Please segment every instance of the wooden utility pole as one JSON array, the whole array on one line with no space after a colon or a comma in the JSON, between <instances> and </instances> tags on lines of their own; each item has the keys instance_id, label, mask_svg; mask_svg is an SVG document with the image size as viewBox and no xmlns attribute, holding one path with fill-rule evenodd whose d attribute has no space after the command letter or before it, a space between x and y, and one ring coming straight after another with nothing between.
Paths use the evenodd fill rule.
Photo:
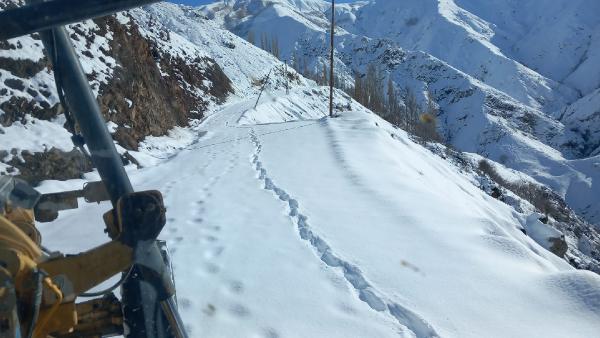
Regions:
<instances>
[{"instance_id":1,"label":"wooden utility pole","mask_svg":"<svg viewBox=\"0 0 600 338\"><path fill-rule=\"evenodd\" d=\"M264 80L262 81L264 81L262 85L261 89L259 93L259 95L255 104L254 108L255 110L257 106L261 97L262 93L264 90L269 80L271 72L272 72L273 68L271 68L271 69Z\"/></svg>"},{"instance_id":2,"label":"wooden utility pole","mask_svg":"<svg viewBox=\"0 0 600 338\"><path fill-rule=\"evenodd\" d=\"M335 0L332 0L331 5L332 8L331 13L331 21L330 44L330 66L329 83L330 87L329 108L329 116L333 118L333 97L334 75L334 34L335 26L334 28L335 22Z\"/></svg>"}]
</instances>

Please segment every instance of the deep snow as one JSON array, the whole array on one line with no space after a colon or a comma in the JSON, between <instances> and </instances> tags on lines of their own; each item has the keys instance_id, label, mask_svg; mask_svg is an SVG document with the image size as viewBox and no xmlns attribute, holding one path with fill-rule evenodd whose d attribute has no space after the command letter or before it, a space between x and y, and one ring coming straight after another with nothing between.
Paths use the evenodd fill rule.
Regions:
<instances>
[{"instance_id":1,"label":"deep snow","mask_svg":"<svg viewBox=\"0 0 600 338\"><path fill-rule=\"evenodd\" d=\"M597 10L600 3L593 0L556 0L542 6L535 0L516 1L508 0L479 1L471 0L408 0L400 1L380 0L338 5L335 50L337 75L351 86L355 73L364 74L368 64L378 65L384 88L390 78L400 98L409 88L425 107L428 92L439 106L437 115L439 131L445 141L461 151L474 152L529 175L561 196L576 213L592 224L600 225L600 206L595 202L600 186L592 182L597 172L590 173L577 159L598 163L600 123L592 102L597 101L600 70L597 56L600 51ZM215 23L246 39L252 31L257 46L262 46L261 36L278 40L282 59L296 59L300 67L308 67L311 72L320 74L327 59L329 2L322 0L289 1L285 0L226 0L204 6L197 10Z\"/></svg>"},{"instance_id":2,"label":"deep snow","mask_svg":"<svg viewBox=\"0 0 600 338\"><path fill-rule=\"evenodd\" d=\"M135 189L162 189L166 199L168 223L161 237L167 241L172 251L180 310L192 337L593 337L600 329L600 276L574 269L521 233L519 229L527 220L506 205L486 195L452 165L417 144L373 114L357 106L335 119L322 118L322 113L285 122L280 115L269 120L260 108L278 104L293 112L296 108L288 102L300 101L299 94L278 93L253 109L254 99L233 99L191 131L202 136L178 153L165 154L145 169L130 171ZM76 252L105 240L100 216L109 205L87 205L75 211L65 212L58 221L41 227L47 247ZM41 187L47 191L82 183L76 181L67 183L47 182Z\"/></svg>"},{"instance_id":3,"label":"deep snow","mask_svg":"<svg viewBox=\"0 0 600 338\"><path fill-rule=\"evenodd\" d=\"M156 39L150 24L170 31L172 41L160 46L174 56L185 51L214 59L234 83L236 94L223 106L211 105L207 120L187 128L174 128L167 137L148 137L133 154L145 168L127 167L136 189L161 189L168 207L168 223L161 236L172 249L180 310L192 337L592 337L600 331L600 277L587 271L577 271L521 232L524 228L541 243L549 234L529 208L521 213L482 192L473 176L415 143L403 132L394 128L340 93L336 98L336 109L343 112L338 119L324 119L326 90L300 77L287 96L282 89L281 62L219 26L219 18L205 20L198 10L169 4L160 4L117 16L126 25L133 19L144 35ZM597 143L595 108L598 92L593 92L559 111L544 116L538 101L567 101L574 93L559 86L567 85L583 91L597 83L579 81L582 73L594 73L596 64L586 59L564 84L557 84L581 51L558 69L547 68L553 58L567 57L563 50L534 60L539 73L517 62L540 52L527 45L537 32L514 31L516 26L493 23L490 13L473 1L438 0L434 12L419 24L436 24L432 32L447 28L459 33L462 48L473 38L478 61L500 65L491 76L470 62L453 62L454 52L435 58L424 52L390 48L396 80L409 82L421 91L436 89L450 119L444 120L462 148L498 159L508 152L520 160L507 164L530 175L501 168L503 175L542 181L583 209L592 220L600 216L594 202L598 175L598 151L592 148L589 158L569 160L546 132L566 133L565 141L582 139L565 129L592 119L591 139ZM110 207L105 203L62 213L59 221L41 226L46 247L75 253L106 241L100 215ZM40 150L52 146L70 150L69 136L60 118L52 122L36 120L1 129L0 141L21 149ZM283 18L281 34L303 33L307 26L314 29L310 46L319 49L327 4L319 0L285 0L299 10L290 14L285 6L275 6L263 19ZM367 9L388 9L363 2L339 6L341 35L353 40L349 26L360 21ZM113 63L85 59L86 70L102 74L93 87L110 77ZM370 39L364 44L346 44L348 52L357 46L361 67L372 60L371 47L379 42ZM46 181L40 189L47 192L80 188L84 179L65 182ZM1 57L40 59L40 45L23 37L23 42L31 51ZM255 110L256 81L272 71L272 81ZM519 54L496 42L503 34L529 49ZM419 47L435 54L438 39L423 39L418 30L412 37L425 43ZM26 85L52 84L51 73L43 72ZM539 124L532 131L518 124L530 112ZM512 9L492 0L489 5L505 15ZM501 98L496 103L514 111L488 109L489 100ZM547 24L530 17L523 27ZM385 33L363 24L364 34ZM92 31L94 24L88 21L79 28ZM107 43L109 35L93 48ZM518 86L508 84L517 78ZM57 102L54 94L47 101ZM383 26L392 15L381 20Z\"/></svg>"}]
</instances>

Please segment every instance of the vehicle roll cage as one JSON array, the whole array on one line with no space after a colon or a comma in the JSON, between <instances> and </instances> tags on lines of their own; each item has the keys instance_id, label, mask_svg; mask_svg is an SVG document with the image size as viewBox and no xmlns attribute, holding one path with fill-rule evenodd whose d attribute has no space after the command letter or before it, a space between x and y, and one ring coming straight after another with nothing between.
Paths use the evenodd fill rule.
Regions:
<instances>
[{"instance_id":1,"label":"vehicle roll cage","mask_svg":"<svg viewBox=\"0 0 600 338\"><path fill-rule=\"evenodd\" d=\"M97 170L104 184L114 208L122 197L133 193L134 191L101 113L99 106L64 26L70 24L157 2L157 0L27 0L25 6L10 9L0 12L0 39L9 39L33 33L39 33L48 57L54 70L57 86L65 111L69 111L79 127L83 141L87 144L93 165ZM187 337L173 297L162 299L154 286L155 280L148 280L147 275L136 270L135 264L132 273L128 274L122 286L122 300L125 336L129 338L154 338ZM136 258L138 262L148 261L148 265L163 264L158 269L162 271L167 269L158 246L153 242L145 247L144 255ZM144 264L137 266L141 268Z\"/></svg>"}]
</instances>

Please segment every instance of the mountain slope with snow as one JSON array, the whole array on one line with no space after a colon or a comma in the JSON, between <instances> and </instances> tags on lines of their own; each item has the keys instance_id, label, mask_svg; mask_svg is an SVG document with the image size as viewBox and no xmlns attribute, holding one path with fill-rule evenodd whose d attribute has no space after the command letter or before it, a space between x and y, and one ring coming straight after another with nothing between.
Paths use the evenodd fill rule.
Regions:
<instances>
[{"instance_id":1,"label":"mountain slope with snow","mask_svg":"<svg viewBox=\"0 0 600 338\"><path fill-rule=\"evenodd\" d=\"M508 206L486 195L472 183L474 179L411 140L408 136L358 105L337 119L314 119L270 124L236 123L242 119L269 122L261 108L253 110L254 100L231 101L195 129L209 132L193 145L157 165L131 173L136 189L161 189L165 195L168 223L162 235L172 250L180 309L192 337L315 337L506 337L510 336L589 337L599 331L600 304L593 300L600 297L600 277L590 272L577 271L523 234L520 229L527 220ZM76 252L103 239L101 215L110 205L91 205L66 213L61 220L41 228L48 245ZM293 103L303 99L293 92L283 107L294 111ZM42 188L52 190L57 183L47 181ZM287 99L285 93L277 92L276 100ZM81 241L81 233L94 234Z\"/></svg>"},{"instance_id":2,"label":"mountain slope with snow","mask_svg":"<svg viewBox=\"0 0 600 338\"><path fill-rule=\"evenodd\" d=\"M585 219L597 225L600 221L600 207L594 201L600 190L574 159L597 155L598 142L595 136L600 130L593 111L581 104L576 104L582 94L594 95L597 84L589 82L600 77L596 76L598 64L590 56L596 52L593 33L600 21L590 15L597 6L595 2L583 0L575 3L558 1L549 6L537 6L535 2L491 1L484 4L476 1L429 0L423 1L409 0L404 2L388 1L359 2L340 5L336 11L339 25L336 37L336 67L338 76L345 85L352 85L355 72L363 77L369 64L377 65L384 85L390 78L400 98L409 90L415 93L422 107L426 105L428 92L439 107L437 116L444 141L464 151L475 152L528 174L557 192ZM272 47L268 43L275 38L281 59L287 59L301 71L320 74L327 61L327 19L329 8L325 1L314 0L312 6L298 6L288 1L236 0L221 2L202 7L201 12L213 21L244 38L253 36L255 45L268 49ZM595 156L590 161L599 162Z\"/></svg>"},{"instance_id":3,"label":"mountain slope with snow","mask_svg":"<svg viewBox=\"0 0 600 338\"><path fill-rule=\"evenodd\" d=\"M137 151L139 142L146 137L163 135L176 126L185 126L193 119L201 119L206 108L221 102L232 92L231 83L217 63L199 47L177 34L156 26L150 21L142 22L134 19L128 12L70 25L67 29L94 93L98 98L100 109L108 123L110 131L127 163L133 159L125 153ZM0 42L0 154L0 173L18 175L34 183L50 178L61 179L77 178L84 172L92 169L89 160L72 145L72 130L61 110L54 80L54 71L44 53L39 35L35 34ZM9 8L22 2L13 0L0 3L0 8Z\"/></svg>"},{"instance_id":4,"label":"mountain slope with snow","mask_svg":"<svg viewBox=\"0 0 600 338\"><path fill-rule=\"evenodd\" d=\"M568 97L553 78L530 71L517 75L526 80L514 90L528 97L522 100L431 53L403 48L390 39L372 38L341 28L336 58L341 74L352 82L352 71L364 72L367 64L377 62L399 92L410 87L422 104L428 90L439 106L438 120L445 137L470 155L439 144L425 143L379 117L339 90L335 92L335 118L326 118L328 91L283 65L278 59L222 27L255 27L261 19L266 34L271 24L286 24L289 29L268 31L299 35L292 48L303 53L308 66L318 67L325 47L326 3L318 0L228 0L200 9L163 3L112 16L113 27L91 21L72 28L78 47L102 103L102 78L109 82L120 74L130 74L137 57L146 57L159 80L199 99L181 125L162 133L149 134L128 151L141 166L126 166L136 190L157 189L164 193L168 222L161 236L171 248L179 308L191 337L593 337L600 329L600 276L574 267L599 271L600 234L563 205L562 196L594 216L598 177L598 157L565 156L560 144L576 137L571 128L586 119L595 121L595 92L570 104L561 116L544 110L535 93L560 101ZM39 225L47 248L75 253L107 241L101 215L111 207L108 202L63 212L55 222ZM69 147L62 113L49 120L34 119L21 109L26 118L0 130L0 140L25 150L45 149L43 142L57 142ZM561 219L549 219L513 185L525 186L561 207ZM144 96L118 96L107 117L138 115ZM94 171L76 180L45 180L38 188L46 193L80 188L85 181L99 179ZM341 26L360 21L370 3L341 4L338 11ZM127 50L101 44L125 36L136 36L132 58L121 58ZM44 57L34 37L21 39L21 52L34 61ZM56 91L46 70L25 83L38 90ZM128 128L127 122L114 118L108 129ZM595 141L592 130L590 138L573 145L573 150ZM280 39L282 56L293 53ZM559 195L547 194L541 183L551 186ZM521 69L513 59L507 69ZM124 151L122 140L116 138L120 152ZM484 159L492 169L481 170ZM48 141L50 132L60 136ZM22 47L35 46L29 53Z\"/></svg>"},{"instance_id":5,"label":"mountain slope with snow","mask_svg":"<svg viewBox=\"0 0 600 338\"><path fill-rule=\"evenodd\" d=\"M470 0L457 0L457 5L491 24L493 35L490 41L501 49L502 53L541 74L576 90L583 96L600 87L600 66L594 59L600 49L600 26L595 13L600 10L599 2L587 0L547 2L541 9L539 1L488 1L482 6L481 2Z\"/></svg>"}]
</instances>

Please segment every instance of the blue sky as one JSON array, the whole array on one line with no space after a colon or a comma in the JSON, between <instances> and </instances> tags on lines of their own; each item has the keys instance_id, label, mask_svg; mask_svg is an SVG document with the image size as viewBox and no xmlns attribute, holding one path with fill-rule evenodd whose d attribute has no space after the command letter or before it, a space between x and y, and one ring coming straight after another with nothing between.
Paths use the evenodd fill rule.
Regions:
<instances>
[{"instance_id":1,"label":"blue sky","mask_svg":"<svg viewBox=\"0 0 600 338\"><path fill-rule=\"evenodd\" d=\"M188 5L194 5L192 6L210 3L215 1L213 0L170 0L170 2L187 4ZM353 2L350 0L336 0L336 2Z\"/></svg>"}]
</instances>

